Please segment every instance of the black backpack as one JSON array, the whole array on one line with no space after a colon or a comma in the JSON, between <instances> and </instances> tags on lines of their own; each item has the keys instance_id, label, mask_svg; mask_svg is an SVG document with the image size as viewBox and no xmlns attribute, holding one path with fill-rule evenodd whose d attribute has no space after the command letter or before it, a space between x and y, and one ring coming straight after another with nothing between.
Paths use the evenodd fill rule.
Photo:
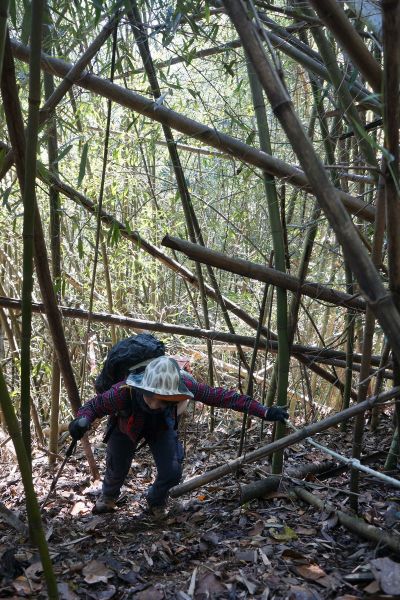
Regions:
<instances>
[{"instance_id":1,"label":"black backpack","mask_svg":"<svg viewBox=\"0 0 400 600\"><path fill-rule=\"evenodd\" d=\"M156 358L165 355L165 344L150 334L142 333L122 340L113 346L108 353L106 360L100 373L95 380L95 388L97 393L102 393L108 390L111 386L127 377L131 367L145 360Z\"/></svg>"}]
</instances>

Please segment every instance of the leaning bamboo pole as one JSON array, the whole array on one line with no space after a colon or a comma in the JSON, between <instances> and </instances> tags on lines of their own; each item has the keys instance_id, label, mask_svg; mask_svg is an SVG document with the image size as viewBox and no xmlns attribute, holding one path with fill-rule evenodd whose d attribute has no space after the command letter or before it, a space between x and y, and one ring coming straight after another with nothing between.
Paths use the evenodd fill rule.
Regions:
<instances>
[{"instance_id":1,"label":"leaning bamboo pole","mask_svg":"<svg viewBox=\"0 0 400 600\"><path fill-rule=\"evenodd\" d=\"M156 331L167 334L173 334L204 339L209 338L229 344L240 344L246 347L254 348L255 337L211 330L206 330L199 327L192 327L163 322L159 322L133 318L124 315L112 314L104 312L93 312L93 321L106 324L114 324L129 329ZM291 350L293 356L303 355L311 361L322 362L328 364L335 364L335 360L340 362L338 366L345 367L346 352L318 347L293 344ZM57 306L58 310L63 317L82 320L88 320L89 312L85 310L66 306ZM0 306L12 310L20 310L22 300L0 296ZM267 349L276 353L278 345L277 340L260 337L259 349ZM45 307L43 303L32 302L32 311L38 314L45 313ZM378 354L371 357L371 364L380 367L381 358ZM353 361L356 365L360 365L363 356L358 353L353 353ZM385 370L381 370L382 375L391 376Z\"/></svg>"},{"instance_id":2,"label":"leaning bamboo pole","mask_svg":"<svg viewBox=\"0 0 400 600\"><path fill-rule=\"evenodd\" d=\"M282 438L255 450L210 471L202 475L194 477L171 489L170 493L172 497L178 497L201 486L205 485L235 471L244 464L258 461L278 450L291 446L315 434L326 430L340 423L344 420L347 420L366 410L400 396L400 387L396 387L378 396L368 398L365 402L356 404L345 410L330 416L314 424L308 425L297 431Z\"/></svg>"},{"instance_id":3,"label":"leaning bamboo pole","mask_svg":"<svg viewBox=\"0 0 400 600\"><path fill-rule=\"evenodd\" d=\"M248 145L237 139L211 127L182 115L136 93L91 74L84 72L76 83L81 87L97 93L139 113L155 121L168 124L172 128L239 159L265 171L294 185L312 193L306 176L303 171ZM367 205L360 199L338 190L340 199L351 213L370 221L374 219L374 208ZM72 67L69 63L42 53L42 69L49 71L61 77L65 76ZM30 49L17 41L12 39L12 50L15 57L25 62L29 60Z\"/></svg>"},{"instance_id":4,"label":"leaning bamboo pole","mask_svg":"<svg viewBox=\"0 0 400 600\"><path fill-rule=\"evenodd\" d=\"M381 68L366 46L361 37L352 25L342 7L336 0L310 0L310 1L319 17L328 27L352 60L354 64L364 76L375 92L380 93L382 85L383 75Z\"/></svg>"},{"instance_id":5,"label":"leaning bamboo pole","mask_svg":"<svg viewBox=\"0 0 400 600\"><path fill-rule=\"evenodd\" d=\"M283 84L266 55L260 39L242 3L238 0L224 0L224 5L239 34L245 49L251 57L262 85L270 101L273 110L283 127L301 164L305 171L319 201L335 233L363 294L373 310L390 342L393 351L400 359L400 316L390 293L385 289L378 273L362 243L356 233L350 218L339 199L336 190L330 182L322 165L295 112L289 96Z\"/></svg>"},{"instance_id":6,"label":"leaning bamboo pole","mask_svg":"<svg viewBox=\"0 0 400 600\"><path fill-rule=\"evenodd\" d=\"M51 271L53 281L56 292L57 303L61 304L61 215L60 194L50 182L49 187L50 237ZM48 459L50 468L55 466L58 449L58 430L60 403L61 381L61 372L55 352L53 350L51 376L50 427L48 448L49 452ZM59 172L57 159L58 155L58 138L57 123L54 112L48 118L46 131L47 139L48 169L58 178ZM51 16L48 4L46 1L46 17L44 25L44 32L43 45L48 53L52 54L51 37ZM55 89L54 78L51 73L44 72L44 91L46 102L53 94Z\"/></svg>"},{"instance_id":7,"label":"leaning bamboo pole","mask_svg":"<svg viewBox=\"0 0 400 600\"><path fill-rule=\"evenodd\" d=\"M366 309L364 302L359 296L337 291L319 284L300 280L296 277L264 265L243 259L235 258L209 248L205 248L182 239L166 235L161 242L163 246L179 251L196 261L203 262L246 277L274 285L305 296L334 304L334 305L349 308L362 312Z\"/></svg>"}]
</instances>

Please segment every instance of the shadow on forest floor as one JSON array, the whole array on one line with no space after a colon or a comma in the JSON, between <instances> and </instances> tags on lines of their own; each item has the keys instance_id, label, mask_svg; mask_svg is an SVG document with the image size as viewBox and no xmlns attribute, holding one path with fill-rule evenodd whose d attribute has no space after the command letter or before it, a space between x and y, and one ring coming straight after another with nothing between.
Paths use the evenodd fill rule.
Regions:
<instances>
[{"instance_id":1,"label":"shadow on forest floor","mask_svg":"<svg viewBox=\"0 0 400 600\"><path fill-rule=\"evenodd\" d=\"M178 505L172 505L167 520L157 523L142 515L144 493L154 474L151 455L143 448L135 458L124 494L115 513L107 515L92 515L91 508L101 484L90 482L84 456L79 449L65 467L54 494L44 511L44 523L62 600L88 599L187 600L252 598L301 600L369 598L393 598L400 593L400 559L383 546L379 547L357 537L339 525L333 514L320 512L290 495L291 479L284 477L279 491L239 507L240 486L263 477L269 472L269 461L245 466L237 478L231 475L183 497ZM0 516L0 597L22 597L45 598L46 594L37 553L25 538L4 522ZM185 477L191 477L236 456L239 430L228 432L222 429L212 435L201 425L187 432ZM368 523L384 528L394 536L400 533L400 493L369 477L361 475L360 512ZM2 480L0 484L0 500L25 521L22 485L12 452L2 449ZM344 472L326 481L319 481L315 475L302 484L319 497L326 499L342 510L348 510L348 474ZM286 465L290 467L325 460L325 456L303 442L286 451ZM45 456L36 450L33 463L35 486L40 498L45 498L52 479ZM318 441L348 456L351 452L352 434L333 429L319 436ZM377 434L368 433L365 453L388 448L391 428L389 418L385 414ZM247 436L247 451L259 446L259 424L254 422ZM105 448L95 435L93 442L96 457L103 471ZM376 469L382 468L382 461L371 466ZM378 569L386 576L379 577Z\"/></svg>"}]
</instances>

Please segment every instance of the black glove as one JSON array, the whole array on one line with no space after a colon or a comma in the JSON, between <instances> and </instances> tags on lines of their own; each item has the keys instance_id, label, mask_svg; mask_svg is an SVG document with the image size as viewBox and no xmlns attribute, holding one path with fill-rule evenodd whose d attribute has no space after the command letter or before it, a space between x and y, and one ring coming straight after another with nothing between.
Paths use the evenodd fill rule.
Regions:
<instances>
[{"instance_id":1,"label":"black glove","mask_svg":"<svg viewBox=\"0 0 400 600\"><path fill-rule=\"evenodd\" d=\"M71 437L76 441L80 440L84 435L90 428L90 423L87 418L83 416L84 417L79 417L70 422L68 427Z\"/></svg>"},{"instance_id":2,"label":"black glove","mask_svg":"<svg viewBox=\"0 0 400 600\"><path fill-rule=\"evenodd\" d=\"M278 406L274 406L269 408L268 409L265 416L265 420L272 421L286 422L284 421L289 418L289 415L285 407Z\"/></svg>"}]
</instances>

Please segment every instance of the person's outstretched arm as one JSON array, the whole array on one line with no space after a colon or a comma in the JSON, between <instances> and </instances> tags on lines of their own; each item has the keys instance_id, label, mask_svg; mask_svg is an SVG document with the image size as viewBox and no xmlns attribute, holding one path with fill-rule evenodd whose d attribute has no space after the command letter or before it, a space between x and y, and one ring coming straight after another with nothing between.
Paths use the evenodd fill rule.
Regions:
<instances>
[{"instance_id":1,"label":"person's outstretched arm","mask_svg":"<svg viewBox=\"0 0 400 600\"><path fill-rule=\"evenodd\" d=\"M268 421L279 421L283 422L289 417L288 413L284 407L275 406L269 408L263 405L250 396L237 393L235 390L221 387L211 387L206 384L199 383L192 378L183 375L183 379L185 384L194 396L194 400L210 406L231 409L240 412L245 412L250 415L255 416Z\"/></svg>"}]
</instances>

